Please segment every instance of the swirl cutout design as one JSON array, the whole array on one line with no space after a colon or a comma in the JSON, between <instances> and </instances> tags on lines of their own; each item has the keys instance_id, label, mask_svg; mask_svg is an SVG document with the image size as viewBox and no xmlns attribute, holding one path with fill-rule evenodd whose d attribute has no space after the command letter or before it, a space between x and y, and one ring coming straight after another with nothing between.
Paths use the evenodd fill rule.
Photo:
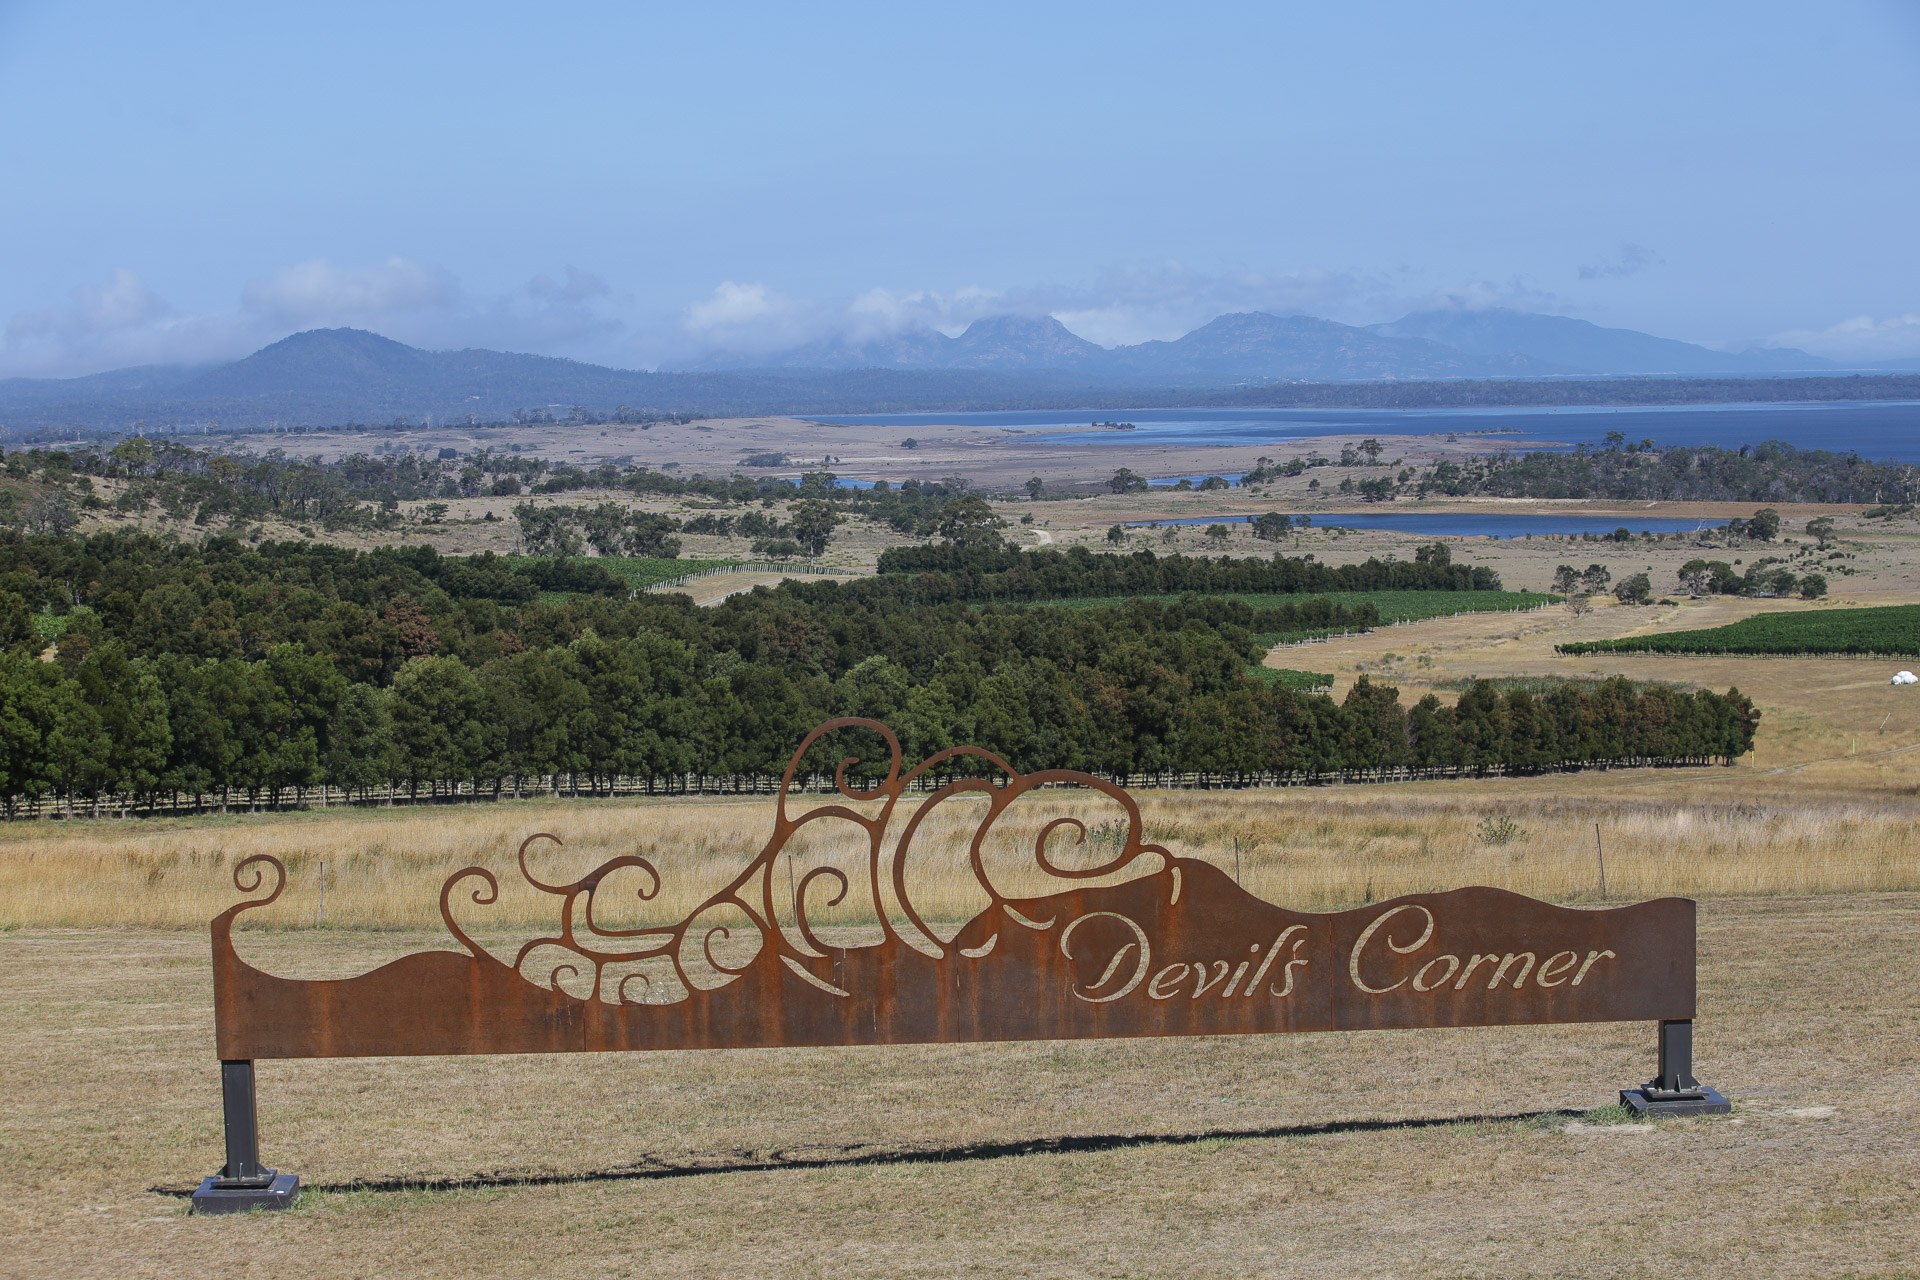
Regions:
<instances>
[{"instance_id":1,"label":"swirl cutout design","mask_svg":"<svg viewBox=\"0 0 1920 1280\"><path fill-rule=\"evenodd\" d=\"M278 900L287 884L287 870L279 859L267 854L253 854L235 864L232 875L233 883L240 892L250 894L258 891L264 882L266 869L270 868L275 875L275 883L270 893L264 898L247 901L236 905L235 911L256 909L267 906Z\"/></svg>"},{"instance_id":2,"label":"swirl cutout design","mask_svg":"<svg viewBox=\"0 0 1920 1280\"><path fill-rule=\"evenodd\" d=\"M939 806L959 795L985 798L988 810L975 829L966 853L975 880L992 904L1024 927L1044 930L1054 923L1026 919L988 873L983 848L996 823L1013 802L1040 786L1069 785L1091 790L1119 804L1126 818L1127 838L1114 856L1088 868L1065 867L1047 854L1047 843L1062 826L1074 829L1076 847L1089 839L1086 825L1077 818L1056 818L1045 825L1033 846L1033 866L1049 877L1074 882L1125 873L1144 857L1158 858L1156 870L1173 862L1168 850L1141 841L1142 822L1135 800L1116 784L1064 769L1022 774L989 750L966 746L943 749L908 770L898 736L885 725L863 718L839 718L816 726L795 750L779 782L773 832L758 854L731 880L671 925L623 929L604 926L595 916L597 896L612 874L630 869L646 876L634 892L641 902L656 900L665 882L654 862L635 853L611 858L572 882L548 882L535 873L528 855L539 842L565 843L552 832L534 832L520 843L515 858L527 886L560 899L558 931L525 941L511 963L517 972L540 947L558 946L578 958L552 968L545 984L555 988L561 975L592 980L588 999L628 1005L627 985L637 977L647 992L659 985L644 974L625 973L608 989L607 966L659 960L670 966L682 993L710 989L714 974L729 983L760 964L784 962L798 973L813 975L837 950L819 937L809 914L809 893L825 880L833 887L823 906L838 907L853 893L853 879L833 865L811 868L791 889L792 903L782 903L775 888L777 860L798 830L814 822L848 821L863 835L867 854L866 891L886 944L903 944L936 959L949 954L912 899L906 870L914 839ZM847 775L865 759L858 752L842 755L832 769L833 800L799 813L790 812L793 784L816 744L833 731L862 729L877 735L888 750L886 773L864 789ZM484 906L498 901L499 882L482 867L458 871L441 887L441 913L450 933L477 956L481 951L455 919L451 907L454 886L470 876L485 881L470 893L471 902ZM915 805L890 846L887 839L906 794L932 770L957 761L978 762L989 776L948 777ZM738 966L724 963L714 945L737 941L734 926L698 923L716 911L737 912L761 944L753 958ZM687 967L690 954L712 970L703 985ZM904 933L886 908L891 900L906 924ZM791 931L780 921L791 910Z\"/></svg>"}]
</instances>

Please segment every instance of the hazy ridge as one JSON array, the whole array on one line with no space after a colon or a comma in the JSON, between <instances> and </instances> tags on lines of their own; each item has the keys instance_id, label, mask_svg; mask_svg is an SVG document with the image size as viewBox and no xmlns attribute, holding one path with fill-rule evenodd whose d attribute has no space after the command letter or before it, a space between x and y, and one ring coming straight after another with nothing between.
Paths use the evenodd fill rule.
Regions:
<instances>
[{"instance_id":1,"label":"hazy ridge","mask_svg":"<svg viewBox=\"0 0 1920 1280\"><path fill-rule=\"evenodd\" d=\"M1079 338L1051 317L996 317L978 321L957 337L916 330L864 345L812 346L748 366L659 372L618 369L551 357L484 350L425 351L358 329L313 330L293 335L233 363L197 368L149 366L62 380L0 380L0 425L13 437L187 425L319 427L408 420L499 422L526 415L687 413L733 415L1081 408L1100 411L1163 407L1408 407L1689 403L1920 398L1920 374L1850 375L1804 352L1769 349L1732 354L1569 318L1495 311L1417 313L1388 325L1360 328L1308 317L1245 313L1221 316L1177 340L1106 349Z\"/></svg>"}]
</instances>

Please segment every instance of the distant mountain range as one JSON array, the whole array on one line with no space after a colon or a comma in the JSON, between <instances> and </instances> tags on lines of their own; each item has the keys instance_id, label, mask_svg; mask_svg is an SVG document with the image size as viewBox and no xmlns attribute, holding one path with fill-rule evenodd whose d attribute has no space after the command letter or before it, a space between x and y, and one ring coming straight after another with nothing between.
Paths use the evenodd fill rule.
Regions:
<instances>
[{"instance_id":1,"label":"distant mountain range","mask_svg":"<svg viewBox=\"0 0 1920 1280\"><path fill-rule=\"evenodd\" d=\"M125 369L74 379L0 379L0 440L176 427L324 427L357 424L503 422L519 417L628 410L722 415L1084 408L1096 410L1188 405L1426 407L1459 404L1645 403L1735 399L1908 398L1920 393L1920 378L1820 378L1833 364L1799 351L1764 349L1732 354L1569 318L1491 310L1417 312L1390 324L1356 327L1307 317L1246 313L1222 316L1176 340L1102 349L1049 318L1002 316L978 320L956 338L923 328L872 342L815 344L772 358L706 361L697 369L652 373L490 350L425 351L364 331L343 329L300 332L230 364L195 368L164 366ZM1566 375L1670 375L1666 380L1606 383ZM1686 386L1666 382L1705 375L1718 380ZM1772 375L1767 388L1738 380Z\"/></svg>"},{"instance_id":2,"label":"distant mountain range","mask_svg":"<svg viewBox=\"0 0 1920 1280\"><path fill-rule=\"evenodd\" d=\"M1392 323L1360 327L1310 317L1247 313L1223 315L1178 339L1105 349L1076 336L1053 318L1004 316L980 319L955 338L921 327L864 343L839 341L810 344L771 356L710 356L692 367L709 371L883 368L1005 371L1047 369L1111 376L1199 378L1215 382L1259 380L1348 381L1387 379L1633 375L1757 374L1832 370L1835 363L1798 350L1769 348L1730 353L1628 330L1604 328L1582 320L1501 309L1475 311L1443 310L1417 312Z\"/></svg>"},{"instance_id":3,"label":"distant mountain range","mask_svg":"<svg viewBox=\"0 0 1920 1280\"><path fill-rule=\"evenodd\" d=\"M363 330L337 329L297 333L230 364L196 368L153 366L67 379L0 379L0 442L34 436L121 431L129 428L390 425L405 416L411 423L504 422L522 416L566 418L577 406L598 414L691 412L709 415L1023 407L1030 404L1097 402L1114 392L1116 380L1059 370L999 372L955 370L796 370L771 373L653 372L617 369L558 358L483 350L427 352Z\"/></svg>"}]
</instances>

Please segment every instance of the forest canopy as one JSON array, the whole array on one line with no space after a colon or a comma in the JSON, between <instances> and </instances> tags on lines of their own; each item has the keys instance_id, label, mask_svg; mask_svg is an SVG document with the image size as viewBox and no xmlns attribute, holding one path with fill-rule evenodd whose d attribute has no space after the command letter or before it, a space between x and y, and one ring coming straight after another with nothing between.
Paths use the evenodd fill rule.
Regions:
<instances>
[{"instance_id":1,"label":"forest canopy","mask_svg":"<svg viewBox=\"0 0 1920 1280\"><path fill-rule=\"evenodd\" d=\"M636 594L592 561L443 556L424 546L361 552L303 542L247 544L223 535L193 545L126 530L79 537L5 531L0 548L0 799L9 808L42 795L201 801L240 794L274 801L317 785L354 789L395 785L432 797L456 781L496 794L556 783L599 790L621 777L683 787L690 775L738 780L777 773L806 729L836 714L864 715L894 724L913 755L967 742L988 747L1019 768L1078 767L1125 778L1168 773L1323 777L1390 768L1533 769L1632 759L1725 759L1748 749L1754 713L1739 694L1575 690L1559 701L1495 694L1402 709L1394 692L1367 685L1340 702L1247 677L1264 651L1255 634L1288 625L1369 626L1369 605L1320 599L1312 591L1408 583L1477 585L1484 570L1385 562L1334 569L1312 562L936 549L897 557L877 579L767 587L707 609L678 594ZM1074 594L1187 591L1176 598L1068 608L1027 603L1027 589ZM1201 592L1235 588L1299 597L1266 609Z\"/></svg>"}]
</instances>

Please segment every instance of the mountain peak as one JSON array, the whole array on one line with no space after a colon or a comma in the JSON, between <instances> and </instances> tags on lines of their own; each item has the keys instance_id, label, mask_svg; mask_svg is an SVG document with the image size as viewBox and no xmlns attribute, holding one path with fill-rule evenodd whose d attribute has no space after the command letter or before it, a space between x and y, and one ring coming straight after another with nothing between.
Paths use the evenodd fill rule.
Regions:
<instances>
[{"instance_id":1,"label":"mountain peak","mask_svg":"<svg viewBox=\"0 0 1920 1280\"><path fill-rule=\"evenodd\" d=\"M393 386L415 377L432 357L426 352L369 331L345 328L302 331L277 341L236 362L214 369L195 381L196 390L211 394L263 394L275 388L298 385L330 393L350 392L356 386Z\"/></svg>"},{"instance_id":2,"label":"mountain peak","mask_svg":"<svg viewBox=\"0 0 1920 1280\"><path fill-rule=\"evenodd\" d=\"M318 360L333 361L342 359L363 360L384 364L410 360L425 354L418 349L370 331L352 328L303 330L266 346L235 363L259 362L267 365Z\"/></svg>"},{"instance_id":3,"label":"mountain peak","mask_svg":"<svg viewBox=\"0 0 1920 1280\"><path fill-rule=\"evenodd\" d=\"M1501 308L1469 309L1448 308L1415 312L1389 324L1372 326L1374 331L1389 336L1418 338L1450 346L1471 356L1486 358L1522 356L1570 373L1603 374L1729 374L1832 368L1834 363L1795 350L1771 349L1731 353L1626 329L1604 327L1582 319Z\"/></svg>"},{"instance_id":4,"label":"mountain peak","mask_svg":"<svg viewBox=\"0 0 1920 1280\"><path fill-rule=\"evenodd\" d=\"M1105 356L1104 349L1075 335L1052 316L999 315L974 321L952 344L955 367L1007 369L1020 368L1083 368Z\"/></svg>"}]
</instances>

